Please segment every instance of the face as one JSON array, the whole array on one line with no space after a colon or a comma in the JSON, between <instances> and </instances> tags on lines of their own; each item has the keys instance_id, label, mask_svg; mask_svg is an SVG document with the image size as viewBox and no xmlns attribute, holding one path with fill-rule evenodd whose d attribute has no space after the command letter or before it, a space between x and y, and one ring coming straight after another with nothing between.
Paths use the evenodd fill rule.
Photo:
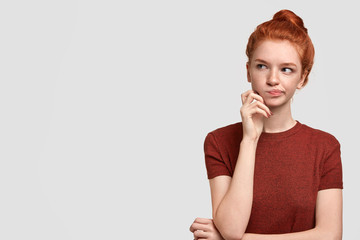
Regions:
<instances>
[{"instance_id":1,"label":"face","mask_svg":"<svg viewBox=\"0 0 360 240\"><path fill-rule=\"evenodd\" d=\"M264 99L265 103L268 107L278 107L290 104L290 101L296 90L301 88L305 78L302 74L301 60L295 47L288 40L280 40L276 41L272 40L265 40L256 48L250 61L247 65L247 73L248 81L252 84L252 89L258 93Z\"/></svg>"}]
</instances>

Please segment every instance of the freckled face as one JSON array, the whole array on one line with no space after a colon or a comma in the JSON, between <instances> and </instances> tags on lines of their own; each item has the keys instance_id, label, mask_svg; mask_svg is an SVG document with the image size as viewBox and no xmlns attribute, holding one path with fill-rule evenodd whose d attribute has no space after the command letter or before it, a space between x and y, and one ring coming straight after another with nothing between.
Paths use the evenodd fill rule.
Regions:
<instances>
[{"instance_id":1,"label":"freckled face","mask_svg":"<svg viewBox=\"0 0 360 240\"><path fill-rule=\"evenodd\" d=\"M290 101L294 94L296 89L300 89L305 79L305 75L302 76L301 60L295 47L288 40L280 40L276 41L272 40L265 40L256 48L250 61L247 65L247 73L248 81L251 82L252 89L257 92L263 97L265 104L269 107L279 107L290 103Z\"/></svg>"}]
</instances>

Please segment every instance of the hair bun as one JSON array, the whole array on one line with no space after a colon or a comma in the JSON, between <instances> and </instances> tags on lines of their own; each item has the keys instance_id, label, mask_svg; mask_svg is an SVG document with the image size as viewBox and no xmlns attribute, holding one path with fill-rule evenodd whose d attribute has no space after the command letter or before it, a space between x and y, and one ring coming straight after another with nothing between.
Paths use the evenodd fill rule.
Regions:
<instances>
[{"instance_id":1,"label":"hair bun","mask_svg":"<svg viewBox=\"0 0 360 240\"><path fill-rule=\"evenodd\" d=\"M302 19L293 12L289 10L283 9L285 10L281 10L278 12L273 16L273 20L278 21L285 21L290 22L295 25L301 28L302 29L307 33L307 29L305 27Z\"/></svg>"}]
</instances>

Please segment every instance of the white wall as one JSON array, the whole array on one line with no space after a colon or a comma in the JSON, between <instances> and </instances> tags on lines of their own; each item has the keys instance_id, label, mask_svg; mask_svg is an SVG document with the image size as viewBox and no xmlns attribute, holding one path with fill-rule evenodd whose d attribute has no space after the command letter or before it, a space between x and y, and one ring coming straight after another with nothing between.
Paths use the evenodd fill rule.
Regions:
<instances>
[{"instance_id":1,"label":"white wall","mask_svg":"<svg viewBox=\"0 0 360 240\"><path fill-rule=\"evenodd\" d=\"M357 224L360 197L357 191L359 161L356 140L360 133L358 125L360 37L358 27L360 16L355 1L245 1L156 1L97 1L93 0L31 1L20 0L0 2L1 42L0 49L0 239L193 239L188 229L195 216L211 217L210 196L203 155L203 141L208 131L239 121L240 94L251 86L246 82L245 65L245 47L249 35L259 23L270 19L276 11L286 8L292 10L303 18L316 49L316 61L308 86L297 94L293 106L294 117L303 123L329 132L336 136L342 145L342 156L344 172L344 239L352 239L360 234Z\"/></svg>"}]
</instances>

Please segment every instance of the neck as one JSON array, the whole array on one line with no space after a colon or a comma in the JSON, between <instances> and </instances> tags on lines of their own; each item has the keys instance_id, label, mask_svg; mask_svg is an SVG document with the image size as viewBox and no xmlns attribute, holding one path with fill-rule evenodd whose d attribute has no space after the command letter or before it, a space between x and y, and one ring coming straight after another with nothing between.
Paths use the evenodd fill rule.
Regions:
<instances>
[{"instance_id":1,"label":"neck","mask_svg":"<svg viewBox=\"0 0 360 240\"><path fill-rule=\"evenodd\" d=\"M288 130L294 126L295 126L296 122L292 117L290 103L283 106L275 108L270 108L273 114L270 118L266 119L264 119L264 126L263 131L268 133L272 133L281 132Z\"/></svg>"}]
</instances>

